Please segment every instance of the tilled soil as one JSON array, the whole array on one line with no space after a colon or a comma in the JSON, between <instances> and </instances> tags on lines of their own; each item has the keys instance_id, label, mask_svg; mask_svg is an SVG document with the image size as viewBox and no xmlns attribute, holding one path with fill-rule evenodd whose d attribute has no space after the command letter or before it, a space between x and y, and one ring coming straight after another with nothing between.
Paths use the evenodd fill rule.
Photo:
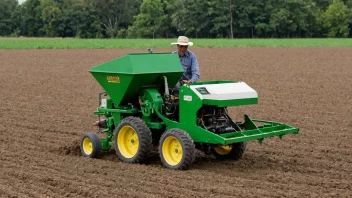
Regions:
<instances>
[{"instance_id":1,"label":"tilled soil","mask_svg":"<svg viewBox=\"0 0 352 198\"><path fill-rule=\"evenodd\" d=\"M352 102L352 49L346 48L238 48L234 49L194 49L199 61L202 80L222 79L244 81L259 93L259 105L240 107L230 109L231 116L241 121L244 113L254 118L278 121L300 128L300 134L284 136L283 141L278 138L264 139L262 146L255 141L249 142L242 160L236 161L216 161L213 157L198 153L196 160L189 171L175 171L163 168L156 151L147 164L128 164L120 162L114 152L105 153L98 159L88 159L80 156L79 143L82 134L87 131L97 131L92 125L97 118L93 114L99 102L97 94L103 90L88 72L91 67L118 57L128 52L144 52L146 49L117 50L0 50L0 121L0 196L5 197L206 197L331 197L347 197L352 195L352 154L351 150L352 130L351 112ZM158 52L172 49L153 49Z\"/></svg>"}]
</instances>

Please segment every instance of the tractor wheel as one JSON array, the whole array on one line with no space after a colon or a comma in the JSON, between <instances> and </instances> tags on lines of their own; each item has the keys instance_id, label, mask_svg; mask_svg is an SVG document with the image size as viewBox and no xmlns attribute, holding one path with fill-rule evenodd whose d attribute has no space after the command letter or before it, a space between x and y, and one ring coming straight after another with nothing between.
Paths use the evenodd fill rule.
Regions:
<instances>
[{"instance_id":1,"label":"tractor wheel","mask_svg":"<svg viewBox=\"0 0 352 198\"><path fill-rule=\"evenodd\" d=\"M85 133L82 137L80 146L81 152L84 157L93 158L97 158L101 151L101 144L100 140L96 134L95 133L89 132L90 133Z\"/></svg>"},{"instance_id":2,"label":"tractor wheel","mask_svg":"<svg viewBox=\"0 0 352 198\"><path fill-rule=\"evenodd\" d=\"M122 120L114 131L114 144L116 153L120 160L124 162L131 163L141 163L145 161L149 154L152 148L152 135L150 130L147 126L144 121L139 118L135 117L127 117Z\"/></svg>"},{"instance_id":3,"label":"tractor wheel","mask_svg":"<svg viewBox=\"0 0 352 198\"><path fill-rule=\"evenodd\" d=\"M235 143L230 145L222 146L213 146L212 148L212 152L216 158L216 159L221 160L229 159L236 160L240 160L245 150L245 143L241 142L239 143Z\"/></svg>"},{"instance_id":4,"label":"tractor wheel","mask_svg":"<svg viewBox=\"0 0 352 198\"><path fill-rule=\"evenodd\" d=\"M159 146L159 154L163 165L168 168L173 169L185 170L188 169L195 159L195 146L193 141L189 134L182 130L178 129L171 129L165 132L164 132L160 139Z\"/></svg>"}]
</instances>

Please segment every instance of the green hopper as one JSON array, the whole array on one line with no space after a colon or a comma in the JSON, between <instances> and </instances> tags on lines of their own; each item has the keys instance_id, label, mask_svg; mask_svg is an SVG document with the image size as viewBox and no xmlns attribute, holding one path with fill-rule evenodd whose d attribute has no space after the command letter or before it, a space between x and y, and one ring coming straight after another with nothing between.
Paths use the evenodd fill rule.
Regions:
<instances>
[{"instance_id":1,"label":"green hopper","mask_svg":"<svg viewBox=\"0 0 352 198\"><path fill-rule=\"evenodd\" d=\"M183 69L176 54L153 53L152 55L147 53L136 53L134 54L130 54L97 66L90 69L90 72L110 97L115 105L119 106L120 104L125 105L130 101L135 100L140 91L146 88L157 88L159 89L164 86L162 77L166 76L170 84L175 85L183 73Z\"/></svg>"}]
</instances>

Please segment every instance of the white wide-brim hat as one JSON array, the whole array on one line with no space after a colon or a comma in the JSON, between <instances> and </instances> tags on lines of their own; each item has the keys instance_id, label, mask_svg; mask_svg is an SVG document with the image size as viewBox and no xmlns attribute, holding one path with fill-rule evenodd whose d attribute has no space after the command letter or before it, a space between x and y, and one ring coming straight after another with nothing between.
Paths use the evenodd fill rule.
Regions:
<instances>
[{"instance_id":1,"label":"white wide-brim hat","mask_svg":"<svg viewBox=\"0 0 352 198\"><path fill-rule=\"evenodd\" d=\"M189 42L189 39L187 37L183 36L179 36L177 42L175 43L170 43L172 44L176 44L185 46L189 46L187 45L192 46L193 44L193 42Z\"/></svg>"}]
</instances>

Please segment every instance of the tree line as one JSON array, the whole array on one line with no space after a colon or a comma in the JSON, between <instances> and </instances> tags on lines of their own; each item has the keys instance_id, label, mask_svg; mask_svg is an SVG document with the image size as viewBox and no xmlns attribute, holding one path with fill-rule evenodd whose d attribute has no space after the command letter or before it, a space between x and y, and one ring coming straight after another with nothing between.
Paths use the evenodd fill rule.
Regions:
<instances>
[{"instance_id":1,"label":"tree line","mask_svg":"<svg viewBox=\"0 0 352 198\"><path fill-rule=\"evenodd\" d=\"M168 38L183 35L194 38L295 38L348 37L352 36L352 0L28 0L21 4L14 0L0 0L0 36L54 37L103 38Z\"/></svg>"}]
</instances>

